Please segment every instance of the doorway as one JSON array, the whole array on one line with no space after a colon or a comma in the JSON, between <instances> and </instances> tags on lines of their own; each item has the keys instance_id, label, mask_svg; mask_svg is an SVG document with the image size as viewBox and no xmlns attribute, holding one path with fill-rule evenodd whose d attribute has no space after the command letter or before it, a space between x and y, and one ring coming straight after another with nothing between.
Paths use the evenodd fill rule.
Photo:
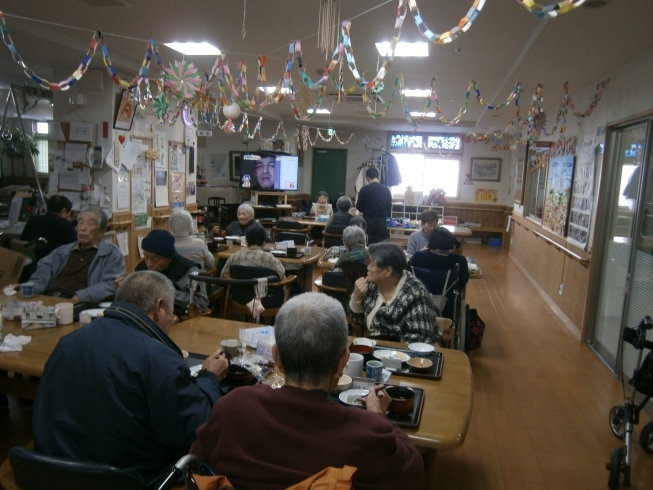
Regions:
<instances>
[{"instance_id":1,"label":"doorway","mask_svg":"<svg viewBox=\"0 0 653 490\"><path fill-rule=\"evenodd\" d=\"M636 363L636 350L627 342L620 350L622 332L625 326L635 329L644 315L653 315L653 164L651 160L651 148L653 140L653 114L645 118L612 128L606 151L606 164L602 173L600 194L601 198L596 221L599 226L595 243L597 268L593 271L591 297L597 298L591 321L595 327L589 343L604 361L618 374L623 372L627 377L631 376ZM649 332L649 341L653 335Z\"/></svg>"},{"instance_id":2,"label":"doorway","mask_svg":"<svg viewBox=\"0 0 653 490\"><path fill-rule=\"evenodd\" d=\"M313 161L311 191L311 199L314 203L316 195L320 191L324 191L328 194L330 202L333 202L335 213L335 204L340 196L345 195L347 163L347 150L335 149L325 149L313 148Z\"/></svg>"}]
</instances>

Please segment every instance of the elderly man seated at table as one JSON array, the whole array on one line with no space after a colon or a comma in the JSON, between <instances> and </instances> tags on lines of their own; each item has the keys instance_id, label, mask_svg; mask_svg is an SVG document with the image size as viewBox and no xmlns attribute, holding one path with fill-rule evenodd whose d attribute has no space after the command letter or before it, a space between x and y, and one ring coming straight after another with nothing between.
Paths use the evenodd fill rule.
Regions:
<instances>
[{"instance_id":1,"label":"elderly man seated at table","mask_svg":"<svg viewBox=\"0 0 653 490\"><path fill-rule=\"evenodd\" d=\"M224 235L231 236L245 236L248 228L256 223L255 218L254 209L250 204L244 203L237 208L237 220L227 225L224 231L218 226L213 226L212 231L214 236ZM273 239L268 235L266 235L266 242L271 243Z\"/></svg>"},{"instance_id":2,"label":"elderly man seated at table","mask_svg":"<svg viewBox=\"0 0 653 490\"><path fill-rule=\"evenodd\" d=\"M422 283L410 272L406 271L406 257L404 251L394 243L384 242L370 245L368 249L369 257L368 272L366 277L361 277L356 281L349 305L350 314L355 323L366 327L368 337L409 343L414 342L436 343L442 338L442 331L436 324L437 311L430 295Z\"/></svg>"},{"instance_id":3,"label":"elderly man seated at table","mask_svg":"<svg viewBox=\"0 0 653 490\"><path fill-rule=\"evenodd\" d=\"M112 283L118 277L125 273L125 266L122 254L116 246L103 240L107 227L107 217L100 208L91 208L79 214L77 229L77 241L57 248L51 253L39 261L37 268L29 280L34 283L34 293L91 302L99 302L114 295L115 289Z\"/></svg>"},{"instance_id":4,"label":"elderly man seated at table","mask_svg":"<svg viewBox=\"0 0 653 490\"><path fill-rule=\"evenodd\" d=\"M135 271L155 271L161 273L173 283L175 289L174 308L174 315L181 316L185 314L190 302L191 288L189 273L200 271L200 267L197 263L179 255L176 250L174 237L166 230L154 229L142 240L143 260L136 266ZM206 310L208 306L208 298L204 283L194 284L194 302L200 311ZM120 284L124 277L120 277L113 282L116 287Z\"/></svg>"},{"instance_id":5,"label":"elderly man seated at table","mask_svg":"<svg viewBox=\"0 0 653 490\"><path fill-rule=\"evenodd\" d=\"M193 230L193 219L190 213L185 210L179 210L172 213L169 222L170 229L175 239L175 248L180 255L200 265L202 269L207 269L215 266L215 258L208 249L206 243L200 238L190 236Z\"/></svg>"},{"instance_id":6,"label":"elderly man seated at table","mask_svg":"<svg viewBox=\"0 0 653 490\"><path fill-rule=\"evenodd\" d=\"M260 224L256 223L249 227L245 235L248 246L246 250L239 251L229 257L221 272L221 277L228 273L232 265L238 265L264 267L272 269L279 275L279 279L285 279L285 272L283 264L269 252L262 250L267 234L264 228Z\"/></svg>"},{"instance_id":7,"label":"elderly man seated at table","mask_svg":"<svg viewBox=\"0 0 653 490\"><path fill-rule=\"evenodd\" d=\"M348 225L352 217L349 211L352 206L352 200L347 196L341 196L336 203L337 212L332 215L326 225L325 230L328 233L337 234L341 234Z\"/></svg>"},{"instance_id":8,"label":"elderly man seated at table","mask_svg":"<svg viewBox=\"0 0 653 490\"><path fill-rule=\"evenodd\" d=\"M366 399L366 411L328 401L327 396L336 386L349 357L347 320L340 302L320 293L306 293L291 299L279 310L275 325L276 344L272 349L277 368L285 374L285 385L277 390L263 384L235 390L215 404L209 422L197 430L197 440L190 450L219 474L225 474L235 487L242 490L254 489L281 490L297 483L329 466L340 467L347 465L358 468L355 487L360 490L420 489L423 478L423 463L419 452L404 432L384 417L390 401L385 390L371 390Z\"/></svg>"},{"instance_id":9,"label":"elderly man seated at table","mask_svg":"<svg viewBox=\"0 0 653 490\"><path fill-rule=\"evenodd\" d=\"M119 286L115 300L100 318L62 338L47 361L36 395L33 418L34 444L36 450L45 454L112 465L132 473L151 489L179 457L187 453L195 438L195 429L209 419L214 402L220 397L219 381L224 378L228 365L226 358L218 351L206 359L197 377L193 378L180 350L168 336L172 324L175 291L171 282L158 272L147 271L130 274Z\"/></svg>"}]
</instances>

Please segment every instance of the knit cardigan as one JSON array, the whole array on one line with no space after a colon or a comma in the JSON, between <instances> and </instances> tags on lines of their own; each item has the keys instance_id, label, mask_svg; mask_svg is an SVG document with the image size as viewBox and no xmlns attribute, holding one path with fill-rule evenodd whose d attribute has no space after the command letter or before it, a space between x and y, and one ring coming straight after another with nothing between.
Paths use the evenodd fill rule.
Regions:
<instances>
[{"instance_id":1,"label":"knit cardigan","mask_svg":"<svg viewBox=\"0 0 653 490\"><path fill-rule=\"evenodd\" d=\"M411 273L406 270L404 284L392 302L380 307L369 323L367 318L374 308L380 293L377 286L372 283L368 283L368 290L363 299L362 306L363 311L358 311L362 305L350 302L349 307L349 313L356 324L365 325L368 331L368 337L382 337L388 340L394 340L406 343L417 342L436 343L442 338L442 331L436 324L436 310L430 295L421 282Z\"/></svg>"}]
</instances>

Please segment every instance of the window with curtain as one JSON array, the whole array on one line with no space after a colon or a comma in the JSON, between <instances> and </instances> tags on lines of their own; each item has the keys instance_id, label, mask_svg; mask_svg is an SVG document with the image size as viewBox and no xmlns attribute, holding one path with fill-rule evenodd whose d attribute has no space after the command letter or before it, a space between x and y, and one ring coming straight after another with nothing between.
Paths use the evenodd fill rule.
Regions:
<instances>
[{"instance_id":1,"label":"window with curtain","mask_svg":"<svg viewBox=\"0 0 653 490\"><path fill-rule=\"evenodd\" d=\"M48 143L49 143L47 138L34 137L34 141L37 147L39 154L34 156L34 159L38 173L49 173Z\"/></svg>"},{"instance_id":2,"label":"window with curtain","mask_svg":"<svg viewBox=\"0 0 653 490\"><path fill-rule=\"evenodd\" d=\"M391 189L394 194L403 194L407 186L411 186L416 191L422 191L426 197L430 190L436 188L442 188L446 193L447 198L457 198L459 194L459 187L461 163L461 156L455 155L445 157L435 157L429 154L413 153L393 153L397 161L402 178L402 184Z\"/></svg>"}]
</instances>

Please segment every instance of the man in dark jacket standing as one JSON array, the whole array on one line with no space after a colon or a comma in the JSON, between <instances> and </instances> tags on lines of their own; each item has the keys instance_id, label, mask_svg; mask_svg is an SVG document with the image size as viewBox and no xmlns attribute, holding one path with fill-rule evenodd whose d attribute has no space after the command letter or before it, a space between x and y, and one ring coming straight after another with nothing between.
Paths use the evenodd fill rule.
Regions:
<instances>
[{"instance_id":1,"label":"man in dark jacket standing","mask_svg":"<svg viewBox=\"0 0 653 490\"><path fill-rule=\"evenodd\" d=\"M55 249L61 246L77 241L77 234L71 221L68 219L72 208L72 202L64 196L54 195L47 199L47 214L31 218L27 223L21 234L20 240L29 241L42 237L47 240L47 244L41 248L35 249L35 254L37 261L49 254Z\"/></svg>"},{"instance_id":2,"label":"man in dark jacket standing","mask_svg":"<svg viewBox=\"0 0 653 490\"><path fill-rule=\"evenodd\" d=\"M367 225L368 243L371 244L383 241L388 238L388 233L386 221L391 214L392 206L392 197L390 189L379 182L379 170L373 167L369 167L366 172L366 179L369 184L361 188L356 204L356 208L362 213Z\"/></svg>"},{"instance_id":3,"label":"man in dark jacket standing","mask_svg":"<svg viewBox=\"0 0 653 490\"><path fill-rule=\"evenodd\" d=\"M168 336L173 319L174 287L160 272L135 272L126 277L117 291L115 300L100 318L62 338L48 360L38 387L34 408L33 422L35 449L49 455L109 464L131 472L151 489L178 458L187 453L195 438L195 429L210 418L212 405L220 396L219 384L229 364L221 351L216 352L205 361L197 378L193 378L180 350Z\"/></svg>"}]
</instances>

